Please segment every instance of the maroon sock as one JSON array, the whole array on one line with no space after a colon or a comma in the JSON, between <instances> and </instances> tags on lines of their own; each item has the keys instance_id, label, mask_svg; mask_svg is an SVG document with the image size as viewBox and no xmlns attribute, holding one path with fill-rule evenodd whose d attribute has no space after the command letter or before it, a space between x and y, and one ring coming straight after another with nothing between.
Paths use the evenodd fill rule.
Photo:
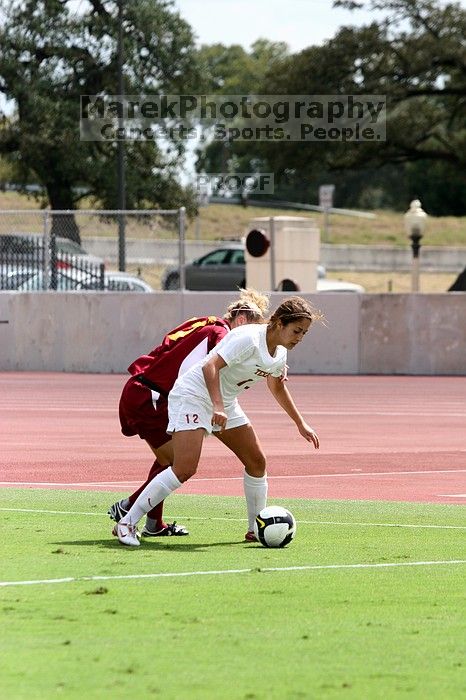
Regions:
<instances>
[{"instance_id":1,"label":"maroon sock","mask_svg":"<svg viewBox=\"0 0 466 700\"><path fill-rule=\"evenodd\" d=\"M150 470L147 478L143 485L136 490L128 499L132 506L140 494L156 475L167 469L169 465L161 465L156 458ZM147 517L148 517L156 521L158 530L165 526L163 519L163 509L164 501L159 502L152 510L147 513Z\"/></svg>"}]
</instances>

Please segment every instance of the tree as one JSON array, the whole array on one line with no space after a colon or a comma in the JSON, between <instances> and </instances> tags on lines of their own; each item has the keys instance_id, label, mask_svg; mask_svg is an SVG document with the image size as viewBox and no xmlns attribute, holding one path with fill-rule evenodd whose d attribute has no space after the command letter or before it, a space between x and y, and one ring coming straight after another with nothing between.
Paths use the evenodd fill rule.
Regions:
<instances>
[{"instance_id":1,"label":"tree","mask_svg":"<svg viewBox=\"0 0 466 700\"><path fill-rule=\"evenodd\" d=\"M352 8L367 6L385 11L388 18L362 27L342 27L336 35L321 46L312 46L295 55L280 57L266 74L256 93L283 95L385 95L387 99L387 141L381 142L245 142L229 143L230 163L240 163L243 172L247 172L248 164L260 162L263 170L275 172L276 194L288 192L293 200L302 200L303 192L315 193L323 178L346 180L344 205L354 204L364 194L364 187L372 187L375 172L381 188L388 187L392 193L385 200L399 197L399 181L404 183L407 202L421 186L432 203L431 213L466 213L465 187L466 180L466 10L457 4L440 5L433 0L370 0L357 3L350 0L341 0L334 4ZM439 176L444 178L445 188L442 200L434 195ZM219 150L212 145L206 151L207 157ZM397 170L398 182L392 176ZM398 201L401 208L407 203ZM423 195L423 203L429 206Z\"/></svg>"},{"instance_id":2,"label":"tree","mask_svg":"<svg viewBox=\"0 0 466 700\"><path fill-rule=\"evenodd\" d=\"M346 41L350 55L359 60L354 76L365 91L379 89L386 93L389 101L388 127L389 138L381 155L385 161L401 162L434 160L452 164L463 168L466 163L466 48L464 40L466 33L466 11L458 4L441 5L433 0L392 0L382 3L376 0L366 3L357 3L339 0L334 4L349 7L368 5L373 9L385 9L390 15L379 25L370 38L364 30L351 32L347 42L348 30L343 30L332 42Z\"/></svg>"},{"instance_id":3,"label":"tree","mask_svg":"<svg viewBox=\"0 0 466 700\"><path fill-rule=\"evenodd\" d=\"M378 166L395 165L405 185L406 200L421 196L425 205L434 214L464 214L466 210L466 51L464 40L466 33L466 10L456 3L441 6L432 0L391 0L383 3L378 0L372 0L364 5L389 12L386 20L380 23L372 41L360 41L361 36L367 39L367 34L357 31L351 54L360 56L358 67L361 84L366 91L377 89L387 95L388 106L387 123L387 142L379 148L350 149L346 155L351 166L360 169L368 164ZM356 4L341 0L336 5L352 6Z\"/></svg>"},{"instance_id":4,"label":"tree","mask_svg":"<svg viewBox=\"0 0 466 700\"><path fill-rule=\"evenodd\" d=\"M229 95L246 95L260 92L269 71L290 55L289 48L285 42L274 42L261 38L253 43L249 52L239 45L226 46L222 44L204 45L199 51L199 58L206 81L206 90L216 94ZM246 145L235 144L233 148L229 141L210 141L206 147L197 149L196 171L223 173L235 171L249 173L260 167L261 159L256 156L251 159Z\"/></svg>"},{"instance_id":5,"label":"tree","mask_svg":"<svg viewBox=\"0 0 466 700\"><path fill-rule=\"evenodd\" d=\"M274 42L261 38L253 42L250 53L239 45L226 46L222 44L204 45L199 49L199 58L206 83L206 89L213 93L227 95L248 94L257 90L262 84L267 73L275 62L289 55L288 45L284 42Z\"/></svg>"},{"instance_id":6,"label":"tree","mask_svg":"<svg viewBox=\"0 0 466 700\"><path fill-rule=\"evenodd\" d=\"M0 32L0 91L16 105L16 110L0 131L0 154L14 158L24 175L32 173L36 181L44 186L51 209L73 210L82 197L92 197L106 208L116 209L116 141L80 141L80 96L85 95L117 95L117 2L113 0L88 0L77 7L68 0L10 0L3 10L3 20ZM131 0L123 5L125 93L134 95L191 92L200 82L192 31L188 24L174 11L172 0ZM185 203L191 212L195 206L192 197L179 186L177 175L185 145L176 136L159 141L126 141L127 162L131 164L127 178L127 208L146 207L175 208ZM79 233L72 217L65 234L79 241Z\"/></svg>"}]
</instances>

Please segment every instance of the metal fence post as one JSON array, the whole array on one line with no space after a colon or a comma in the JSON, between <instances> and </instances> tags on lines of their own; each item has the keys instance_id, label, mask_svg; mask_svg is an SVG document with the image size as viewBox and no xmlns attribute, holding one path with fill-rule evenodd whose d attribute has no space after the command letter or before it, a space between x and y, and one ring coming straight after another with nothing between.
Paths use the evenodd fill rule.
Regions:
<instances>
[{"instance_id":1,"label":"metal fence post","mask_svg":"<svg viewBox=\"0 0 466 700\"><path fill-rule=\"evenodd\" d=\"M274 217L270 217L270 264L271 268L270 273L271 290L276 292L276 276L275 253L275 221Z\"/></svg>"},{"instance_id":2,"label":"metal fence post","mask_svg":"<svg viewBox=\"0 0 466 700\"><path fill-rule=\"evenodd\" d=\"M125 214L120 209L118 216L118 259L119 265L118 269L121 271L126 271L126 225Z\"/></svg>"},{"instance_id":3,"label":"metal fence post","mask_svg":"<svg viewBox=\"0 0 466 700\"><path fill-rule=\"evenodd\" d=\"M186 287L185 268L185 218L186 210L184 206L179 209L179 268L180 290L184 291Z\"/></svg>"},{"instance_id":4,"label":"metal fence post","mask_svg":"<svg viewBox=\"0 0 466 700\"><path fill-rule=\"evenodd\" d=\"M44 210L43 237L43 259L42 264L43 280L42 289L49 289L51 261L50 239L48 222L49 218L49 214L48 210Z\"/></svg>"},{"instance_id":5,"label":"metal fence post","mask_svg":"<svg viewBox=\"0 0 466 700\"><path fill-rule=\"evenodd\" d=\"M58 286L58 273L57 266L58 262L57 255L57 245L55 233L52 233L50 237L50 260L51 264L50 267L50 284L44 289L51 289L56 290Z\"/></svg>"}]
</instances>

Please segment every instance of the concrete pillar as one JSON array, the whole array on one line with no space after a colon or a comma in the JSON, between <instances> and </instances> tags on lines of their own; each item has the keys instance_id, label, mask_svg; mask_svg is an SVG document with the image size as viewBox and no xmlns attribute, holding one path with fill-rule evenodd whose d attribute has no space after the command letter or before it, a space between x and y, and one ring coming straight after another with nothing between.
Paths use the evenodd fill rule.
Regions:
<instances>
[{"instance_id":1,"label":"concrete pillar","mask_svg":"<svg viewBox=\"0 0 466 700\"><path fill-rule=\"evenodd\" d=\"M320 258L320 231L312 220L305 217L278 216L276 217L260 217L252 220L247 233L253 230L262 230L271 243L266 252L258 257L251 255L247 249L245 253L246 267L246 281L248 286L265 291L283 289L283 281L288 280L295 283L298 291L305 292L316 292L317 268ZM292 291L286 287L284 291Z\"/></svg>"}]
</instances>

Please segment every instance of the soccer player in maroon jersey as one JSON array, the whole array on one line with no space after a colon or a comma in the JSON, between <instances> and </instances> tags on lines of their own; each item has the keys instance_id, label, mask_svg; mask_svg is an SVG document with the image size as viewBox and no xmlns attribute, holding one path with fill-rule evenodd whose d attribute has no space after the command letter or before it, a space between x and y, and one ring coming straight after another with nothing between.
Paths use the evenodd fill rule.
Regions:
<instances>
[{"instance_id":1,"label":"soccer player in maroon jersey","mask_svg":"<svg viewBox=\"0 0 466 700\"><path fill-rule=\"evenodd\" d=\"M212 316L189 319L168 333L160 344L147 355L143 355L133 362L128 369L132 377L125 383L120 400L119 413L122 433L126 436L137 435L148 443L156 458L144 484L127 498L112 505L108 511L111 518L117 522L124 516L150 481L158 474L172 465L173 457L171 437L166 431L168 424L168 395L177 378L196 362L204 358L232 328L249 323L262 323L270 301L267 297L251 289L241 290L239 299L229 305L223 318ZM181 536L189 534L186 528L175 523L167 524L163 519L163 501L147 513L145 525L140 534L144 536Z\"/></svg>"}]
</instances>

